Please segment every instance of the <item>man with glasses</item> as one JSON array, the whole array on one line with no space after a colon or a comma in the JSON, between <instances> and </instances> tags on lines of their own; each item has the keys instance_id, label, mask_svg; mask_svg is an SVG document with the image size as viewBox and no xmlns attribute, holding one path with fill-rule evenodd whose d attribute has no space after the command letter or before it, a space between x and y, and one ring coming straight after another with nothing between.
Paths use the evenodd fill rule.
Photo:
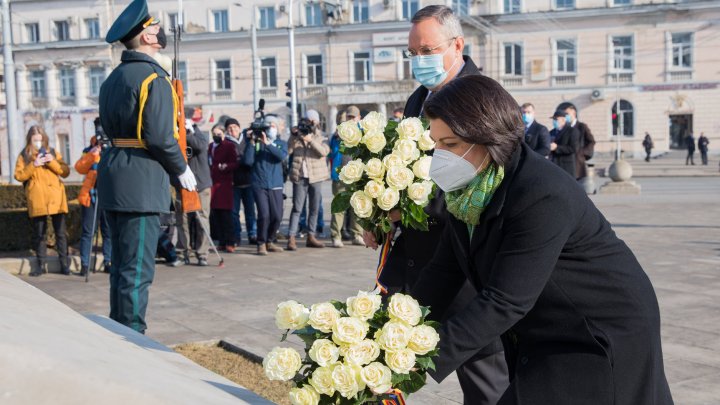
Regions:
<instances>
[{"instance_id":1,"label":"man with glasses","mask_svg":"<svg viewBox=\"0 0 720 405\"><path fill-rule=\"evenodd\" d=\"M422 105L430 95L458 76L482 74L470 57L462 55L465 44L460 21L447 6L434 5L423 8L414 15L405 55L410 58L414 76L421 84L408 99L404 111L404 117L422 117ZM400 223L396 222L401 228L401 232L394 242L386 264L379 276L380 283L387 287L388 294L411 291L423 267L431 260L436 247L439 243L445 223L447 212L443 194L439 190L425 210L430 216L428 232L401 227ZM501 342L498 340L489 346L480 350L459 369L457 373L463 392L465 404L491 405L496 403L509 384L508 373ZM477 293L467 281L445 316L446 319L469 304ZM365 233L366 242L373 247L377 246L370 234Z\"/></svg>"}]
</instances>

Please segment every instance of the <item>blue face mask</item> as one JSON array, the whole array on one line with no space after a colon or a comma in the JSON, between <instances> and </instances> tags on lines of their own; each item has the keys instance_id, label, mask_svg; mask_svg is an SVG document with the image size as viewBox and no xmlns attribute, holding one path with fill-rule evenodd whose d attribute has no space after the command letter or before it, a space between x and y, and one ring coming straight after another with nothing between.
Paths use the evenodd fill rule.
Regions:
<instances>
[{"instance_id":1,"label":"blue face mask","mask_svg":"<svg viewBox=\"0 0 720 405\"><path fill-rule=\"evenodd\" d=\"M278 131L276 127L271 126L266 133L268 140L272 141L271 142L276 140L277 139Z\"/></svg>"},{"instance_id":2,"label":"blue face mask","mask_svg":"<svg viewBox=\"0 0 720 405\"><path fill-rule=\"evenodd\" d=\"M566 113L565 118L567 123L572 123L573 121L571 115L567 114Z\"/></svg>"},{"instance_id":3,"label":"blue face mask","mask_svg":"<svg viewBox=\"0 0 720 405\"><path fill-rule=\"evenodd\" d=\"M558 129L560 128L559 124L557 120L553 120L553 128L557 130Z\"/></svg>"},{"instance_id":4,"label":"blue face mask","mask_svg":"<svg viewBox=\"0 0 720 405\"><path fill-rule=\"evenodd\" d=\"M413 74L418 81L424 86L429 89L435 88L443 82L448 77L448 71L453 68L457 62L457 58L451 67L447 72L444 68L444 63L443 59L446 52L453 48L449 47L446 51L440 54L424 55L415 56L411 58Z\"/></svg>"},{"instance_id":5,"label":"blue face mask","mask_svg":"<svg viewBox=\"0 0 720 405\"><path fill-rule=\"evenodd\" d=\"M522 116L523 120L526 125L531 125L534 120L534 116L531 114L523 114Z\"/></svg>"}]
</instances>

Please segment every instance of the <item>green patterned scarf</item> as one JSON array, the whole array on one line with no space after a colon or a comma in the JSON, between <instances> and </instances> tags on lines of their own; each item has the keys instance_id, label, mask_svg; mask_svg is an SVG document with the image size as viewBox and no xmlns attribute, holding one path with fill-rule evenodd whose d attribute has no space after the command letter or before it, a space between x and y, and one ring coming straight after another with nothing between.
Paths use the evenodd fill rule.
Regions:
<instances>
[{"instance_id":1,"label":"green patterned scarf","mask_svg":"<svg viewBox=\"0 0 720 405\"><path fill-rule=\"evenodd\" d=\"M493 163L481 172L470 182L466 188L450 192L445 194L445 198L448 211L455 217L468 225L471 235L473 227L479 224L480 216L489 203L492 197L504 178L505 173L504 168Z\"/></svg>"}]
</instances>

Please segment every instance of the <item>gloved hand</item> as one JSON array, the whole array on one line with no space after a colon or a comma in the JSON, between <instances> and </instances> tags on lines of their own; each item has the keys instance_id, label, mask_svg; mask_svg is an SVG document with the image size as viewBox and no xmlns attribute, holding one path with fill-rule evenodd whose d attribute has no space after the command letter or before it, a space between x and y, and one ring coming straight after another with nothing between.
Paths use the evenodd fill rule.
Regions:
<instances>
[{"instance_id":1,"label":"gloved hand","mask_svg":"<svg viewBox=\"0 0 720 405\"><path fill-rule=\"evenodd\" d=\"M190 191L196 191L197 182L193 173L188 165L184 173L177 177L180 182L182 187Z\"/></svg>"}]
</instances>

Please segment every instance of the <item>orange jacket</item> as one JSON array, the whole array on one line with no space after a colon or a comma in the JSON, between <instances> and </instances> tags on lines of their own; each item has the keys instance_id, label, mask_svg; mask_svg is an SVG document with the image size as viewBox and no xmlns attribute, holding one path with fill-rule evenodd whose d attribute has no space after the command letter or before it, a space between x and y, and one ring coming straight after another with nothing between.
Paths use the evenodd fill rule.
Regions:
<instances>
[{"instance_id":1,"label":"orange jacket","mask_svg":"<svg viewBox=\"0 0 720 405\"><path fill-rule=\"evenodd\" d=\"M69 174L69 168L58 151L54 151L55 156L54 160L42 166L35 167L33 162L37 156L37 152L34 153L30 162L26 164L22 154L18 157L15 170L14 176L17 181L25 183L25 187L29 217L35 217L59 214L60 213L68 213L67 199L64 185L59 177L66 178Z\"/></svg>"},{"instance_id":2,"label":"orange jacket","mask_svg":"<svg viewBox=\"0 0 720 405\"><path fill-rule=\"evenodd\" d=\"M97 171L91 168L99 162L100 158L99 154L95 154L90 152L85 152L79 160L75 164L75 168L78 173L86 175L81 188L78 198L79 203L88 208L92 203L91 190L95 187L97 176Z\"/></svg>"}]
</instances>

